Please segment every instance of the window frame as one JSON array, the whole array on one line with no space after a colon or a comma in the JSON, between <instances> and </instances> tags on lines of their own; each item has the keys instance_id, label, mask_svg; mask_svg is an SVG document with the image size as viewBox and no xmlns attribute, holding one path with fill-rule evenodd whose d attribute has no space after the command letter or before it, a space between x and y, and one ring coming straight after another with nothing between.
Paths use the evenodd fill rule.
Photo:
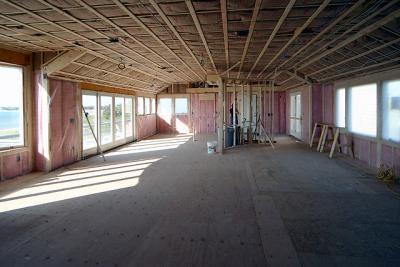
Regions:
<instances>
[{"instance_id":1,"label":"window frame","mask_svg":"<svg viewBox=\"0 0 400 267\"><path fill-rule=\"evenodd\" d=\"M152 97L150 101L151 109L151 114L156 114L156 108L157 110L156 105L156 98L154 97Z\"/></svg>"},{"instance_id":2,"label":"window frame","mask_svg":"<svg viewBox=\"0 0 400 267\"><path fill-rule=\"evenodd\" d=\"M335 127L344 128L346 128L347 124L347 103L348 99L347 94L347 90L345 87L341 87L339 88L334 88L334 98L333 102L334 110L334 123ZM338 104L337 99L338 101L338 95L340 90L343 90L344 92L345 101L344 106L344 125L342 126L338 125L338 119L339 113L337 109L338 108Z\"/></svg>"},{"instance_id":3,"label":"window frame","mask_svg":"<svg viewBox=\"0 0 400 267\"><path fill-rule=\"evenodd\" d=\"M119 94L103 92L88 90L82 88L81 99L82 100L83 95L96 95L97 111L96 110L97 118L97 123L98 125L96 133L97 137L101 150L106 151L127 143L134 141L136 137L135 121L136 119L136 97L132 95ZM111 97L112 109L111 115L112 127L112 141L108 143L104 144L101 143L101 125L100 127L101 119L101 96L106 96ZM115 119L115 101L117 97L119 98L123 98L123 119L124 129L123 133L124 137L120 139L116 139L115 128L116 128ZM127 98L132 99L132 122L131 120L132 127L132 136L127 136L126 132L127 126L126 128L125 107ZM82 141L81 149L83 157L99 153L98 147L91 148L84 150L83 147L83 133L82 122L81 125L81 143ZM82 118L83 120L83 113Z\"/></svg>"},{"instance_id":4,"label":"window frame","mask_svg":"<svg viewBox=\"0 0 400 267\"><path fill-rule=\"evenodd\" d=\"M136 101L136 106L135 111L136 109L136 115L139 116L144 116L145 114L145 108L144 97L142 96L137 96L136 99L137 103ZM140 107L139 102L141 98L142 106L142 111L140 114L139 109L139 105Z\"/></svg>"},{"instance_id":5,"label":"window frame","mask_svg":"<svg viewBox=\"0 0 400 267\"><path fill-rule=\"evenodd\" d=\"M27 111L27 92L26 87L27 83L26 79L30 76L25 66L3 62L0 62L0 66L8 67L17 68L21 69L22 77L22 95L21 99L22 103L21 102L22 112L21 110L22 116L22 128L21 132L22 136L22 144L18 145L4 147L0 147L0 152L4 152L17 150L21 149L28 148L28 138Z\"/></svg>"},{"instance_id":6,"label":"window frame","mask_svg":"<svg viewBox=\"0 0 400 267\"><path fill-rule=\"evenodd\" d=\"M149 97L144 97L144 115L150 115L151 113L151 98ZM147 109L148 106L148 111Z\"/></svg>"},{"instance_id":7,"label":"window frame","mask_svg":"<svg viewBox=\"0 0 400 267\"><path fill-rule=\"evenodd\" d=\"M379 82L371 82L369 83L361 83L363 84L349 86L349 87L345 89L349 92L347 93L346 94L346 104L347 104L345 108L346 112L349 116L345 118L346 126L346 127L350 133L365 137L372 138L378 138L379 134L378 132L382 130L378 128L379 113L380 105L379 95L378 91L381 90L380 85L379 87ZM375 128L375 134L371 135L367 133L362 133L353 131L353 129L351 129L350 124L352 122L351 113L351 104L350 102L352 98L351 95L351 89L355 87L367 86L369 85L375 85L375 90L376 96L375 103L376 101Z\"/></svg>"},{"instance_id":8,"label":"window frame","mask_svg":"<svg viewBox=\"0 0 400 267\"><path fill-rule=\"evenodd\" d=\"M383 95L383 83L386 81L396 80L400 79L400 69L392 70L374 73L366 76L361 76L356 78L350 79L346 79L338 80L334 82L334 89L345 88L346 94L346 127L340 132L347 132L356 138L372 142L397 148L400 148L400 142L383 139L382 135L383 133L383 105ZM377 132L375 137L368 136L355 133L349 131L349 98L350 90L347 90L351 87L372 83L377 83ZM334 108L337 103L334 102ZM336 112L335 108L333 112Z\"/></svg>"},{"instance_id":9,"label":"window frame","mask_svg":"<svg viewBox=\"0 0 400 267\"><path fill-rule=\"evenodd\" d=\"M380 93L378 96L380 103L378 101L378 104L380 104L379 112L378 114L380 115L377 126L380 130L380 137L383 142L390 145L400 147L400 140L398 141L388 138L384 137L384 132L385 124L384 126L385 121L384 114L384 102L383 104L384 98L384 92L385 88L383 84L391 82L396 82L396 81L400 82L400 74L398 77L394 77L389 79L385 79L380 81Z\"/></svg>"},{"instance_id":10,"label":"window frame","mask_svg":"<svg viewBox=\"0 0 400 267\"><path fill-rule=\"evenodd\" d=\"M186 96L177 96L173 98L173 105L174 109L173 110L175 115L189 115L190 110L189 107L189 98ZM184 113L177 113L176 110L176 100L179 99L186 99L186 112Z\"/></svg>"}]
</instances>

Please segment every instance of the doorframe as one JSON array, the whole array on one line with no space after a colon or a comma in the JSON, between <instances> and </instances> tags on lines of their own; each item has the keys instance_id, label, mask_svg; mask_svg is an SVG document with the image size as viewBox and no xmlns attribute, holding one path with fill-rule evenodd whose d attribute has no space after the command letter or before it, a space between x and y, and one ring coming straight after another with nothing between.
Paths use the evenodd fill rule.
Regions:
<instances>
[{"instance_id":1,"label":"doorframe","mask_svg":"<svg viewBox=\"0 0 400 267\"><path fill-rule=\"evenodd\" d=\"M187 100L187 107L188 125L189 133L193 132L192 131L192 127L191 102L190 94L158 94L156 100L156 104L157 112L158 110L159 104L159 100L163 98L170 98L171 100L171 132L172 135L176 129L176 124L174 120L176 119L175 104L175 99L178 98L186 98ZM158 112L157 113L157 117L159 116L159 112ZM181 115L183 114L179 114L177 115ZM158 123L157 121L157 125L159 125ZM158 122L158 117L157 120Z\"/></svg>"},{"instance_id":2,"label":"doorframe","mask_svg":"<svg viewBox=\"0 0 400 267\"><path fill-rule=\"evenodd\" d=\"M288 113L289 121L289 135L294 137L300 140L302 140L303 130L303 95L301 90L297 90L289 92L289 115ZM300 96L300 117L298 120L297 116L295 119L300 121L300 134L297 136L293 134L292 135L291 128L291 121L293 117L291 116L291 112L292 106L291 108L292 103L291 99L292 95L298 96L299 94ZM297 109L297 101L295 101L296 105L296 111Z\"/></svg>"}]
</instances>

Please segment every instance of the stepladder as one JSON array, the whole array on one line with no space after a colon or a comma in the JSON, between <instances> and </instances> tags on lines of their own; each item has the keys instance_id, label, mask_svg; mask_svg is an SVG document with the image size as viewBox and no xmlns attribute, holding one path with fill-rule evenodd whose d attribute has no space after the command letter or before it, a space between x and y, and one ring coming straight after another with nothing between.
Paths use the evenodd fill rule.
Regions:
<instances>
[{"instance_id":1,"label":"stepladder","mask_svg":"<svg viewBox=\"0 0 400 267\"><path fill-rule=\"evenodd\" d=\"M325 127L326 125L322 123L315 123L314 126L311 138L309 144L310 148L312 148L314 144L317 144L317 151L321 150L320 149L321 144L323 135L325 131ZM319 136L316 135L319 133Z\"/></svg>"},{"instance_id":2,"label":"stepladder","mask_svg":"<svg viewBox=\"0 0 400 267\"><path fill-rule=\"evenodd\" d=\"M329 155L329 158L332 158L334 153L335 153L336 148L341 154L345 151L342 149L346 148L347 150L347 154L349 154L354 160L353 146L352 141L352 137L346 131L342 130L343 131L342 136L343 134L344 143L341 143L340 139L341 129L344 129L342 128L336 127L334 132L334 136L333 141Z\"/></svg>"}]
</instances>

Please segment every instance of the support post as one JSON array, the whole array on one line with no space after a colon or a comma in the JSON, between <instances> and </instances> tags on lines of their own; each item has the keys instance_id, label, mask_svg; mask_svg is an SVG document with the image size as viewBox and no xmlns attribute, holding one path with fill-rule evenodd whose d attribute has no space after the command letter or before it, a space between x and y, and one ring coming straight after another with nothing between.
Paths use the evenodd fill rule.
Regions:
<instances>
[{"instance_id":1,"label":"support post","mask_svg":"<svg viewBox=\"0 0 400 267\"><path fill-rule=\"evenodd\" d=\"M223 121L224 115L224 109L223 104L224 106L224 100L223 102L224 96L223 91L224 91L223 87L223 82L221 78L219 78L218 83L218 123L217 121L218 129L218 145L219 151L222 155L224 152L224 146L223 141L224 143L224 138L223 134L224 134L223 128L224 120Z\"/></svg>"},{"instance_id":2,"label":"support post","mask_svg":"<svg viewBox=\"0 0 400 267\"><path fill-rule=\"evenodd\" d=\"M51 171L51 165L52 165L51 161L52 157L50 141L51 131L50 120L51 116L50 111L50 90L49 81L47 76L42 68L40 75L40 84L38 87L38 94L37 94L39 106L38 115L39 116L38 120L41 120L41 123L37 124L41 126L40 132L41 134L37 136L40 140L41 145L40 152L43 156L43 160L44 166L43 164L44 171L48 172Z\"/></svg>"},{"instance_id":3,"label":"support post","mask_svg":"<svg viewBox=\"0 0 400 267\"><path fill-rule=\"evenodd\" d=\"M248 107L249 109L248 113L249 119L249 127L248 132L249 132L248 136L249 140L248 140L250 145L251 144L253 143L252 123L252 116L253 118L252 109L252 88L250 82L248 85L248 97L249 103Z\"/></svg>"},{"instance_id":4,"label":"support post","mask_svg":"<svg viewBox=\"0 0 400 267\"><path fill-rule=\"evenodd\" d=\"M275 76L274 77L272 81L272 86L271 103L271 139L274 144L274 123L275 119L274 108L275 103L274 100L275 97L274 96L275 87L274 89L275 79L276 75L273 75ZM276 69L275 68L275 73L276 74Z\"/></svg>"},{"instance_id":5,"label":"support post","mask_svg":"<svg viewBox=\"0 0 400 267\"><path fill-rule=\"evenodd\" d=\"M232 119L233 128L234 132L233 137L233 146L236 146L236 131L237 127L236 122L236 82L234 83L233 100L233 104Z\"/></svg>"}]
</instances>

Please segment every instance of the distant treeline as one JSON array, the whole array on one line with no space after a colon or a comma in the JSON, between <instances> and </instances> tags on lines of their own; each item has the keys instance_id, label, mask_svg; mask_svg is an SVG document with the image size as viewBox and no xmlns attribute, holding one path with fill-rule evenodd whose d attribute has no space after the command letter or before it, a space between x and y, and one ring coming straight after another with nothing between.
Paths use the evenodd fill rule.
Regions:
<instances>
[{"instance_id":1,"label":"distant treeline","mask_svg":"<svg viewBox=\"0 0 400 267\"><path fill-rule=\"evenodd\" d=\"M0 110L9 111L14 111L20 109L17 107L0 107Z\"/></svg>"}]
</instances>

